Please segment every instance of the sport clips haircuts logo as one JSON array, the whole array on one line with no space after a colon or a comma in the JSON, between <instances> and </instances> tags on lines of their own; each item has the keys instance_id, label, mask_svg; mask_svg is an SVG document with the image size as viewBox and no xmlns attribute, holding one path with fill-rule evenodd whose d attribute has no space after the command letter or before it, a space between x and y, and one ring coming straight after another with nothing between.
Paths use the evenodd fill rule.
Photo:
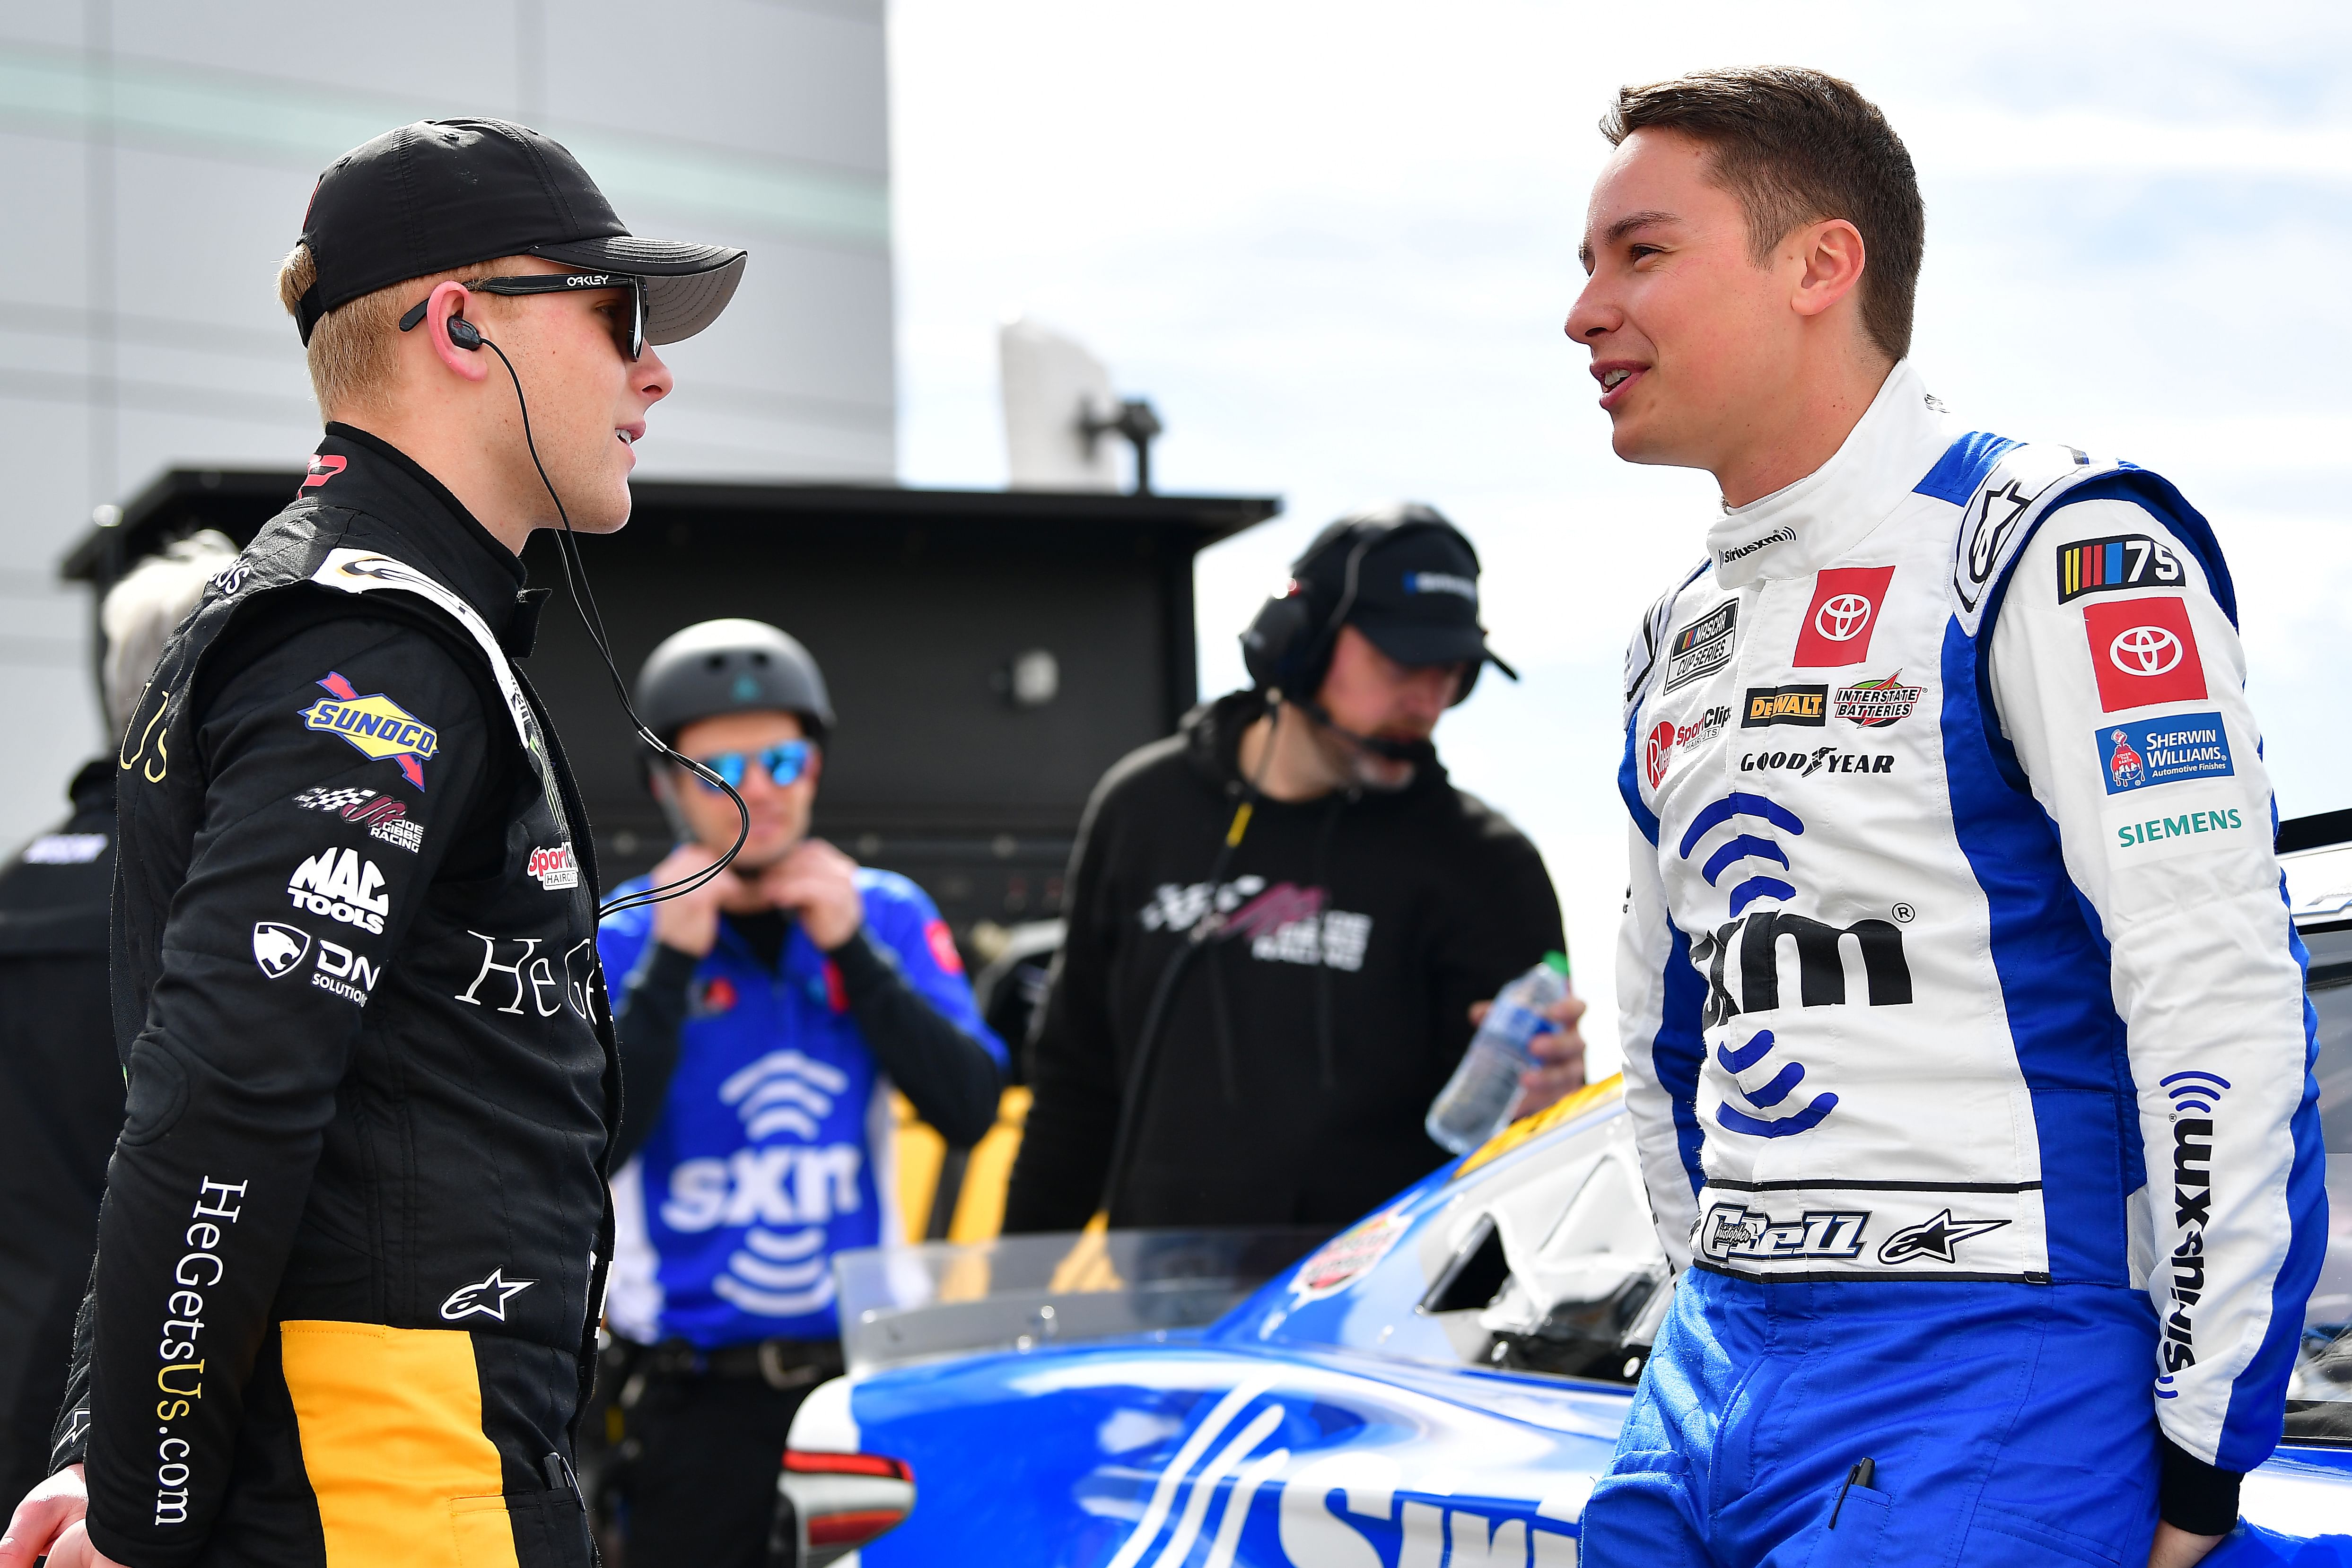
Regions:
<instances>
[{"instance_id":1,"label":"sport clips haircuts logo","mask_svg":"<svg viewBox=\"0 0 2352 1568\"><path fill-rule=\"evenodd\" d=\"M547 892L578 887L580 879L572 844L567 841L552 848L534 848L529 852L525 869Z\"/></svg>"},{"instance_id":2,"label":"sport clips haircuts logo","mask_svg":"<svg viewBox=\"0 0 2352 1568\"><path fill-rule=\"evenodd\" d=\"M1675 752L1700 744L1718 735L1729 723L1730 708L1719 705L1706 709L1696 722L1679 725L1671 720L1661 720L1651 731L1645 741L1644 769L1650 787L1654 790L1663 781Z\"/></svg>"}]
</instances>

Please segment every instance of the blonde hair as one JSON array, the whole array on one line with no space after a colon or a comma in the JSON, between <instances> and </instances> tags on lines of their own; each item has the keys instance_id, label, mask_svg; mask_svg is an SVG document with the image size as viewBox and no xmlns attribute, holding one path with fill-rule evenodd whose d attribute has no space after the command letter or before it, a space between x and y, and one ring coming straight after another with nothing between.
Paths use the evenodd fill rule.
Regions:
<instances>
[{"instance_id":1,"label":"blonde hair","mask_svg":"<svg viewBox=\"0 0 2352 1568\"><path fill-rule=\"evenodd\" d=\"M151 677L171 636L197 604L209 580L232 566L239 554L231 539L209 528L185 538L144 559L110 590L100 603L100 622L104 643L100 676L102 700L115 734L120 737L130 722L133 707Z\"/></svg>"},{"instance_id":2,"label":"blonde hair","mask_svg":"<svg viewBox=\"0 0 2352 1568\"><path fill-rule=\"evenodd\" d=\"M307 350L308 370L322 415L332 418L338 411L367 405L391 380L397 363L398 318L440 283L497 276L532 257L509 256L402 281L351 300L323 314L314 325ZM280 265L278 280L278 298L289 316L298 316L299 301L317 279L317 264L307 245L298 244ZM477 319L498 313L497 296L478 296L469 309Z\"/></svg>"}]
</instances>

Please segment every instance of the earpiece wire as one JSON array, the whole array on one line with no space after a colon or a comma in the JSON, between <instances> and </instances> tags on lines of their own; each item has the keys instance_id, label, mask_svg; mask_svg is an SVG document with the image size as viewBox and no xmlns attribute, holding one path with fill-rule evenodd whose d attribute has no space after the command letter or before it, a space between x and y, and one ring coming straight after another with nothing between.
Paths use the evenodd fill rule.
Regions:
<instances>
[{"instance_id":1,"label":"earpiece wire","mask_svg":"<svg viewBox=\"0 0 2352 1568\"><path fill-rule=\"evenodd\" d=\"M558 514L562 527L558 546L568 593L609 674L617 700L641 742L727 795L738 810L740 823L735 841L718 861L686 877L600 904L598 920L617 913L670 899L699 889L723 874L748 841L750 821L748 807L738 792L713 770L677 751L650 729L637 715L610 650L609 643L583 561L578 559L576 537L567 512L536 449L526 400L517 370L497 343L482 335L479 341L496 354L508 371L516 392L528 452Z\"/></svg>"}]
</instances>

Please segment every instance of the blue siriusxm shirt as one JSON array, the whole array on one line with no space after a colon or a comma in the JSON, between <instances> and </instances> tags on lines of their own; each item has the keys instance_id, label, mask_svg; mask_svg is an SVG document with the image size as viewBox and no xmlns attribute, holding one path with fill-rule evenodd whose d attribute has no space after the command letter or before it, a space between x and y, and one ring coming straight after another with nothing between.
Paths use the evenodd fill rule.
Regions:
<instances>
[{"instance_id":1,"label":"blue siriusxm shirt","mask_svg":"<svg viewBox=\"0 0 2352 1568\"><path fill-rule=\"evenodd\" d=\"M867 1050L835 967L793 925L777 971L769 970L730 925L722 921L718 944L696 968L667 1098L646 1142L613 1179L618 1229L606 1312L616 1332L645 1343L677 1337L705 1348L771 1338L828 1339L838 1333L830 1257L835 1250L895 1242L905 1235L897 1200L888 1082ZM947 926L918 885L896 873L862 868L856 874L868 936L930 1006L1006 1064L1006 1049L981 1020ZM632 977L652 946L652 910L637 907L604 919L598 944L608 975Z\"/></svg>"}]
</instances>

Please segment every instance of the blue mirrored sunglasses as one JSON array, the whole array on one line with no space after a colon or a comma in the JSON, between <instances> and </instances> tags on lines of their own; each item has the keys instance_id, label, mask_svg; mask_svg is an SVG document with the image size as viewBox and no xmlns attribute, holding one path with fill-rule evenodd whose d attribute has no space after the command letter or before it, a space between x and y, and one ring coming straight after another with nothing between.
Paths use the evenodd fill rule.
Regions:
<instances>
[{"instance_id":1,"label":"blue mirrored sunglasses","mask_svg":"<svg viewBox=\"0 0 2352 1568\"><path fill-rule=\"evenodd\" d=\"M750 763L758 762L777 788L788 787L798 781L806 770L813 749L811 741L794 738L755 752L726 752L694 759L700 765L719 776L731 789L741 789ZM717 793L717 789L698 775L698 779L708 791Z\"/></svg>"}]
</instances>

